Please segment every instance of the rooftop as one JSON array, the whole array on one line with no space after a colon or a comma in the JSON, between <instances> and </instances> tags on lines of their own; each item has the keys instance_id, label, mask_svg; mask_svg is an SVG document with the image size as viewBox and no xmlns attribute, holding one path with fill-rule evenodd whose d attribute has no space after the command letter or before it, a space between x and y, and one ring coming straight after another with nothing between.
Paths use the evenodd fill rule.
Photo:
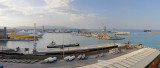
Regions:
<instances>
[{"instance_id":1,"label":"rooftop","mask_svg":"<svg viewBox=\"0 0 160 68\"><path fill-rule=\"evenodd\" d=\"M160 53L160 51L152 48L142 48L142 49L132 52L131 53L120 56L119 57L108 60L104 60L104 61L89 65L80 67L78 68L144 68L157 57Z\"/></svg>"}]
</instances>

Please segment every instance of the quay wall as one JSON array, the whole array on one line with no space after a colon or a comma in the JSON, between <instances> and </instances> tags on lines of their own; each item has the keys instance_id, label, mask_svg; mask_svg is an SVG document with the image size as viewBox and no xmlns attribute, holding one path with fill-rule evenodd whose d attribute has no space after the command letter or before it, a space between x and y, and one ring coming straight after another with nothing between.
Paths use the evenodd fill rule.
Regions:
<instances>
[{"instance_id":1,"label":"quay wall","mask_svg":"<svg viewBox=\"0 0 160 68\"><path fill-rule=\"evenodd\" d=\"M112 46L108 47L94 48L88 49L76 50L64 51L65 54L72 54L85 53L95 51L103 50L115 48L118 48L118 46ZM43 52L47 55L59 55L63 54L63 51L58 51L60 52Z\"/></svg>"},{"instance_id":2,"label":"quay wall","mask_svg":"<svg viewBox=\"0 0 160 68\"><path fill-rule=\"evenodd\" d=\"M63 58L63 52L58 53L60 54L54 54L50 53L45 55L40 55L26 54L27 55L21 54L12 54L0 53L1 59L5 58L6 59L37 59L42 60L49 57L57 57L58 59L62 59ZM80 54L86 54L87 56L91 55L95 55L96 54L109 52L110 49L116 48L118 47L114 47L110 48L98 49L87 52L82 53L84 52L80 53L64 53L65 55L64 56L73 55L78 56ZM119 49L123 49L126 47L119 47Z\"/></svg>"},{"instance_id":3,"label":"quay wall","mask_svg":"<svg viewBox=\"0 0 160 68\"><path fill-rule=\"evenodd\" d=\"M37 55L29 54L24 54L20 53L22 54L14 52L10 51L12 52L6 51L0 51L0 57L3 58L8 59L6 58L15 59L44 59L50 57L56 57L60 59L63 58L63 51L44 51L39 53L38 51ZM114 48L123 49L127 48L127 46L122 46L120 47L116 45L117 46L106 46L102 47L104 46L100 47L96 46L95 48L95 45L93 49L92 47L90 48L84 49L86 48L82 49L81 48L79 49L75 49L67 51L69 50L66 50L64 52L64 56L66 56L71 55L69 56L73 55L78 56L80 54L85 54L89 56L90 55L98 54L103 53L109 52L109 50Z\"/></svg>"}]
</instances>

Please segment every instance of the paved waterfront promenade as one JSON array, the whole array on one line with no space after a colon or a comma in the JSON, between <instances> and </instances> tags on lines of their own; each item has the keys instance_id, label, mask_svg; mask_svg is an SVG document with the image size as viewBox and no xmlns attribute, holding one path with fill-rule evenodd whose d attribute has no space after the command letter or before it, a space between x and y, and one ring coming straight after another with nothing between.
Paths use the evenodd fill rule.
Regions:
<instances>
[{"instance_id":1,"label":"paved waterfront promenade","mask_svg":"<svg viewBox=\"0 0 160 68\"><path fill-rule=\"evenodd\" d=\"M37 49L38 53L39 54L44 55L48 53L51 54L53 54L56 53L54 54L58 53L62 53L63 51L66 52L73 52L78 51L91 50L102 49L106 49L118 47L122 47L126 45L124 44L119 43L113 44L115 43L112 43L108 44L101 44L93 45L85 46L71 47L67 47L63 49L57 48L49 48L45 47L47 48ZM25 48L20 48L19 52L16 53L30 54L32 54L32 50L31 48L29 52L25 52ZM0 47L0 52L2 52L2 50L10 50L8 48L4 48Z\"/></svg>"},{"instance_id":2,"label":"paved waterfront promenade","mask_svg":"<svg viewBox=\"0 0 160 68\"><path fill-rule=\"evenodd\" d=\"M92 55L88 55L88 59L84 60L80 60L76 59L72 61L64 61L63 59L59 59L55 62L51 63L42 63L43 61L42 59L40 62L34 63L21 63L5 62L0 62L1 65L4 65L5 68L38 68L36 67L43 68L74 68L78 67L83 68L94 68L92 67L94 64L94 67L100 68L104 66L106 66L117 65L119 67L121 67L125 65L125 66L132 67L134 64L135 68L137 65L138 67L140 62L140 64L144 62L146 63L143 65L145 65L151 61L151 60L160 52L155 49L149 48L140 48L138 47L140 46L136 47L132 49L132 47L130 50L130 48L117 54L110 54L106 51L104 52L100 52L97 54ZM104 47L104 46L108 47L110 45L114 45L112 44L100 44L92 47ZM123 63L121 64L128 62L126 63L130 63L128 64L129 65L125 64L121 66L117 64L114 63L119 63L119 61L123 61ZM103 57L99 57L97 58L95 57L101 53L104 53L104 56ZM122 46L123 48L124 44L115 44L118 45L120 47ZM108 62L104 64L106 65L103 65L103 62L104 62L106 61ZM149 61L146 57L147 57L151 58ZM102 61L102 62L99 62L99 60ZM88 47L90 46L86 46L86 48ZM55 50L51 50L49 51L53 51ZM73 49L75 48L76 49L74 46ZM131 58L133 59L128 59ZM141 62L142 60L143 62ZM148 60L145 60L146 59Z\"/></svg>"},{"instance_id":3,"label":"paved waterfront promenade","mask_svg":"<svg viewBox=\"0 0 160 68\"><path fill-rule=\"evenodd\" d=\"M139 50L139 48L135 48L133 49L127 50L127 51L116 54L108 54L108 52L105 52L105 53L104 57L101 57L95 58L96 55L90 55L88 59L84 60L80 60L76 59L72 61L68 62L65 61L61 59L58 59L58 61L51 63L42 63L44 64L40 63L43 61L41 61L37 63L32 64L28 63L29 64L25 63L12 63L4 62L0 62L1 65L4 65L5 68L74 68L88 65L97 63L98 60L106 60L113 59L113 58L127 54L137 50Z\"/></svg>"}]
</instances>

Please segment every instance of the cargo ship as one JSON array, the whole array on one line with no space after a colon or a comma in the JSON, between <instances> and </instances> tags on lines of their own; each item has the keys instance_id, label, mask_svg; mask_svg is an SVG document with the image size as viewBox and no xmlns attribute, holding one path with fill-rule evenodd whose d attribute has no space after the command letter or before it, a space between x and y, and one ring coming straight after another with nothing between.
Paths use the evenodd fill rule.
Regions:
<instances>
[{"instance_id":1,"label":"cargo ship","mask_svg":"<svg viewBox=\"0 0 160 68\"><path fill-rule=\"evenodd\" d=\"M57 48L70 47L76 47L81 45L78 43L71 44L65 45L56 45L51 43L51 44L48 45L47 48Z\"/></svg>"},{"instance_id":2,"label":"cargo ship","mask_svg":"<svg viewBox=\"0 0 160 68\"><path fill-rule=\"evenodd\" d=\"M144 30L144 32L151 32L151 30Z\"/></svg>"}]
</instances>

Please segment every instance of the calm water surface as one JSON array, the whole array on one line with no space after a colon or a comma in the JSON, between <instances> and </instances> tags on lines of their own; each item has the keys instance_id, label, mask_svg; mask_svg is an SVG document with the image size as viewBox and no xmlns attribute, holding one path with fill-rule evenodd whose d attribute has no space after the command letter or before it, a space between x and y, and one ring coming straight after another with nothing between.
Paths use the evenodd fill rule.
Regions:
<instances>
[{"instance_id":1,"label":"calm water surface","mask_svg":"<svg viewBox=\"0 0 160 68\"><path fill-rule=\"evenodd\" d=\"M111 40L103 40L90 37L79 36L75 36L69 33L45 33L42 38L40 38L37 42L37 49L47 49L46 46L51 43L52 39L53 40L55 41L57 45L60 44L65 44L76 43L80 43L81 46L85 46L99 44L109 43L113 43L115 41ZM139 44L144 44L142 45L147 46L160 49L160 33L146 33L138 31L132 31L132 33L136 33L137 34L125 35L116 35L118 36L127 38L123 40L118 40L115 42L119 43L122 43L128 40L132 42L132 43ZM19 46L21 48L28 48L32 49L33 47L33 41L11 41L3 42L5 41L0 41L0 46L3 47L11 48L15 48ZM111 36L113 36L112 34Z\"/></svg>"}]
</instances>

